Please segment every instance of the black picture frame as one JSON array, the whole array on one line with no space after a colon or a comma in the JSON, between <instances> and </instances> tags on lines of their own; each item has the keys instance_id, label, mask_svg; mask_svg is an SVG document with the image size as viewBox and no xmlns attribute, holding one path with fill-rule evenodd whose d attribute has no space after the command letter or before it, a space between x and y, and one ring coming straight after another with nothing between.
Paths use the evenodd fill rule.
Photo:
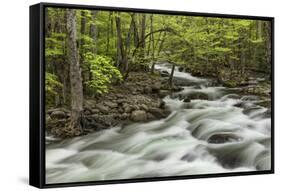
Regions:
<instances>
[{"instance_id":1,"label":"black picture frame","mask_svg":"<svg viewBox=\"0 0 281 191\"><path fill-rule=\"evenodd\" d=\"M110 7L86 5L65 4L53 3L41 3L30 6L30 89L30 110L29 108L30 115L29 164L29 184L36 187L41 188L66 187L73 186L98 185L103 184L129 183L174 180L186 179L205 178L217 177L240 176L248 175L269 174L274 173L274 17L267 17L243 15L233 15L227 14L205 13L163 10L141 9L132 8ZM271 95L272 110L271 123L271 170L254 171L210 174L191 175L151 178L144 178L113 180L96 181L86 182L56 183L58 184L46 184L45 179L45 101L45 86L44 82L45 76L45 63L44 59L45 55L44 50L45 45L44 36L44 28L45 8L48 7L81 9L94 10L117 11L127 12L150 13L156 13L174 15L212 17L262 20L271 22L271 37L272 63L271 72L272 76Z\"/></svg>"}]
</instances>

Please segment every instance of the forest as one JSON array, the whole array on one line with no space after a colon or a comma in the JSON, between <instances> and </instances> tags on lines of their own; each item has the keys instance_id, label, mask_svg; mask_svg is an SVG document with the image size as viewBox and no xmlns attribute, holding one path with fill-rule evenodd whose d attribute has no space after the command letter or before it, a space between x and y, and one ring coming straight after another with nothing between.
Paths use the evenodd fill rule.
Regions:
<instances>
[{"instance_id":1,"label":"forest","mask_svg":"<svg viewBox=\"0 0 281 191\"><path fill-rule=\"evenodd\" d=\"M215 83L231 88L242 87L241 94L249 93L270 99L271 81L271 25L270 21L240 19L144 13L73 9L45 8L45 63L46 115L47 130L58 137L71 137L86 134L116 125L123 121L127 124L131 122L140 122L149 121L166 117L170 114L162 99L172 93L181 91L183 84L173 76L176 70L188 73L194 76L213 79ZM156 68L163 63L170 63L170 72L161 72ZM189 102L194 99L208 99L201 95L185 98L184 102Z\"/></svg>"}]
</instances>

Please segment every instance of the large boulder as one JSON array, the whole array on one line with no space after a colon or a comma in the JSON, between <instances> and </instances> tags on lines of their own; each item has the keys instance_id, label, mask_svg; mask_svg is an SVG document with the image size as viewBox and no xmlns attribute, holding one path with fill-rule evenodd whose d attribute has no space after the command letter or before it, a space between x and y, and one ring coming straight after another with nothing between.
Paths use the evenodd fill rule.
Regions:
<instances>
[{"instance_id":1,"label":"large boulder","mask_svg":"<svg viewBox=\"0 0 281 191\"><path fill-rule=\"evenodd\" d=\"M147 119L147 115L145 111L141 110L136 110L132 112L130 118L131 116L131 120L136 122L140 122L148 120Z\"/></svg>"}]
</instances>

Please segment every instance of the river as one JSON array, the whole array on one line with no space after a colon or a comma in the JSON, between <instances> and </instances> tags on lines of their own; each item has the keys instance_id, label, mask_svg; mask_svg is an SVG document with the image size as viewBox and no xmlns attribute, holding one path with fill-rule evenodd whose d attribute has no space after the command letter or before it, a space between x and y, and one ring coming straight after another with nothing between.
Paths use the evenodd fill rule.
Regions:
<instances>
[{"instance_id":1,"label":"river","mask_svg":"<svg viewBox=\"0 0 281 191\"><path fill-rule=\"evenodd\" d=\"M271 120L267 113L267 108L258 105L260 98L250 95L239 95L235 90L219 86L213 86L210 79L197 78L188 73L180 72L177 67L174 75L175 79L189 82L189 86L183 86L183 90L163 99L172 112L167 118L146 123L135 123L122 128L116 127L68 140L60 141L48 136L46 142L46 183L57 183L123 179L150 177L155 177L189 175L264 170L271 170ZM195 99L185 103L182 98L195 92L199 92L207 95L209 100ZM171 72L169 65L156 65L156 70Z\"/></svg>"}]
</instances>

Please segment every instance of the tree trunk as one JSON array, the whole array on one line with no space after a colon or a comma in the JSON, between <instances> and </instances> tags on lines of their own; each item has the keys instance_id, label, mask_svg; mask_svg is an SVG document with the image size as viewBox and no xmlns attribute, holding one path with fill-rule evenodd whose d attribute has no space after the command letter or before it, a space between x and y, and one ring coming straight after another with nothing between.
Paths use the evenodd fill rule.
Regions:
<instances>
[{"instance_id":1,"label":"tree trunk","mask_svg":"<svg viewBox=\"0 0 281 191\"><path fill-rule=\"evenodd\" d=\"M48 8L46 8L45 11L45 24L46 22L45 27L45 31L46 37L50 37L52 32L52 24L50 18L50 16L48 14Z\"/></svg>"},{"instance_id":2,"label":"tree trunk","mask_svg":"<svg viewBox=\"0 0 281 191\"><path fill-rule=\"evenodd\" d=\"M117 38L117 66L123 74L126 72L127 59L126 54L124 47L123 39L122 37L121 20L119 15L117 15L116 18L116 22Z\"/></svg>"},{"instance_id":3,"label":"tree trunk","mask_svg":"<svg viewBox=\"0 0 281 191\"><path fill-rule=\"evenodd\" d=\"M134 26L132 25L134 25L132 19L131 21L128 33L127 32L127 36L125 46L126 55L129 55L130 53L131 38L132 34L133 34L133 30Z\"/></svg>"},{"instance_id":4,"label":"tree trunk","mask_svg":"<svg viewBox=\"0 0 281 191\"><path fill-rule=\"evenodd\" d=\"M98 37L97 39L98 33L98 29L96 24L92 23L90 27L90 35L92 36L94 45L93 52L95 54L97 54L98 50L98 45L97 47L98 41L97 43ZM98 12L95 10L93 10L92 13L92 20L95 21L96 21L97 16Z\"/></svg>"},{"instance_id":5,"label":"tree trunk","mask_svg":"<svg viewBox=\"0 0 281 191\"><path fill-rule=\"evenodd\" d=\"M109 52L110 40L110 35L111 21L112 12L111 11L108 15L107 30L107 35L106 50L106 51L107 56Z\"/></svg>"},{"instance_id":6,"label":"tree trunk","mask_svg":"<svg viewBox=\"0 0 281 191\"><path fill-rule=\"evenodd\" d=\"M162 50L166 36L166 31L164 31L163 36L160 42L159 41L158 53L157 51L157 56L159 56Z\"/></svg>"},{"instance_id":7,"label":"tree trunk","mask_svg":"<svg viewBox=\"0 0 281 191\"><path fill-rule=\"evenodd\" d=\"M155 54L154 56L155 52L155 48L154 37L154 33L152 33L153 29L153 15L151 15L150 20L151 37L151 42L152 54L151 52L152 56L152 61L151 72L153 75L155 67L155 62L154 58Z\"/></svg>"},{"instance_id":8,"label":"tree trunk","mask_svg":"<svg viewBox=\"0 0 281 191\"><path fill-rule=\"evenodd\" d=\"M80 31L81 35L79 46L80 63L81 67L84 63L84 55L85 51L84 46L85 42L84 37L86 34L86 18L85 11L83 10L81 10L81 19L80 24L81 26ZM84 80L87 80L87 76L89 76L86 74L90 72L88 71L82 71L82 75ZM83 89L86 89L86 85L84 82L83 87Z\"/></svg>"},{"instance_id":9,"label":"tree trunk","mask_svg":"<svg viewBox=\"0 0 281 191\"><path fill-rule=\"evenodd\" d=\"M70 91L70 81L69 74L70 68L69 64L65 64L64 62L63 66L64 64L63 74L62 72L63 76L63 91L62 89L63 95L63 104L66 104L67 102L67 95L69 95ZM63 54L65 59L67 59L68 50L67 50L68 45L67 38L64 38L64 54ZM68 22L67 21L67 14L68 13L64 12L64 23ZM65 24L63 30L65 31L67 30L67 26Z\"/></svg>"},{"instance_id":10,"label":"tree trunk","mask_svg":"<svg viewBox=\"0 0 281 191\"><path fill-rule=\"evenodd\" d=\"M138 46L139 40L138 27L137 28L136 17L135 19L136 15L134 12L131 17L132 17L132 19L134 26L134 43L135 47Z\"/></svg>"},{"instance_id":11,"label":"tree trunk","mask_svg":"<svg viewBox=\"0 0 281 191\"><path fill-rule=\"evenodd\" d=\"M173 64L171 72L169 79L169 85L172 86L173 84L173 77L175 68L175 64Z\"/></svg>"},{"instance_id":12,"label":"tree trunk","mask_svg":"<svg viewBox=\"0 0 281 191\"><path fill-rule=\"evenodd\" d=\"M271 24L268 20L266 23L266 59L268 67L267 68L271 69L272 55L271 51L272 53L271 46L272 48L271 40L272 36L271 38Z\"/></svg>"},{"instance_id":13,"label":"tree trunk","mask_svg":"<svg viewBox=\"0 0 281 191\"><path fill-rule=\"evenodd\" d=\"M115 19L116 19L116 23L117 37L117 66L120 70L121 69L123 54L124 56L123 42L121 30L121 22L120 17L118 14Z\"/></svg>"},{"instance_id":14,"label":"tree trunk","mask_svg":"<svg viewBox=\"0 0 281 191\"><path fill-rule=\"evenodd\" d=\"M81 36L80 43L79 47L80 46L79 48L81 53L84 53L80 50L83 50L84 40L83 35L85 35L86 23L85 11L82 10L81 13L81 24L80 22L81 26L80 30ZM82 64L83 63L82 58L83 60L83 56L81 55L80 54L80 58L82 62L79 62Z\"/></svg>"},{"instance_id":15,"label":"tree trunk","mask_svg":"<svg viewBox=\"0 0 281 191\"><path fill-rule=\"evenodd\" d=\"M145 57L145 37L146 21L146 16L147 15L143 14L141 20L141 56L144 57Z\"/></svg>"},{"instance_id":16,"label":"tree trunk","mask_svg":"<svg viewBox=\"0 0 281 191\"><path fill-rule=\"evenodd\" d=\"M80 68L79 63L77 48L76 39L77 41L76 26L76 12L74 9L71 9L67 10L67 23L68 51L68 55L70 67L70 78L71 100L71 119L69 127L69 132L68 132L70 136L76 135L80 135L82 132L82 124L83 100L83 95L82 80Z\"/></svg>"}]
</instances>

